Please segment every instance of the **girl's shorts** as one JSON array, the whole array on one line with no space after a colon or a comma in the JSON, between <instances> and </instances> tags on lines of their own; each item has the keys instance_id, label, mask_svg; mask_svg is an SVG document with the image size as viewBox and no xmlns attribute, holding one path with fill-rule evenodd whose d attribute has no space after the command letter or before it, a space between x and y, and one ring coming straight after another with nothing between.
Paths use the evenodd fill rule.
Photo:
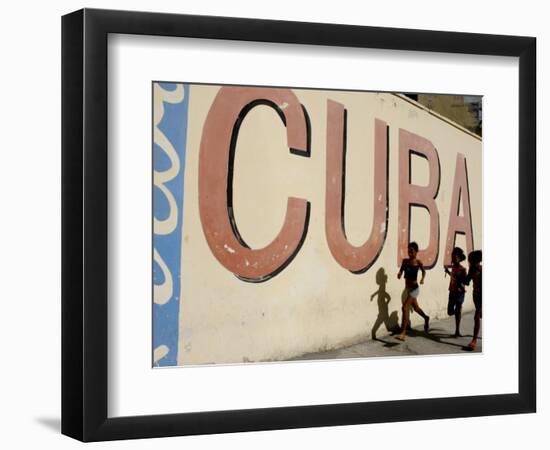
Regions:
<instances>
[{"instance_id":1,"label":"girl's shorts","mask_svg":"<svg viewBox=\"0 0 550 450\"><path fill-rule=\"evenodd\" d=\"M460 310L464 301L465 293L463 292L449 292L448 307L448 315L451 316L455 314L456 312Z\"/></svg>"},{"instance_id":2,"label":"girl's shorts","mask_svg":"<svg viewBox=\"0 0 550 450\"><path fill-rule=\"evenodd\" d=\"M418 298L420 290L419 287L417 287L413 289L411 288L407 288L407 292L409 297L416 298Z\"/></svg>"}]
</instances>

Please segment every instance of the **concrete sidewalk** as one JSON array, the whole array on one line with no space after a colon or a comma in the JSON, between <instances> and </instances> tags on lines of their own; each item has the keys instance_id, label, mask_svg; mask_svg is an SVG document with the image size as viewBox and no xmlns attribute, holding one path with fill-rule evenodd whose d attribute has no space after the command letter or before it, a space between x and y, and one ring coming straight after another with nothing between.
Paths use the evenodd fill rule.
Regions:
<instances>
[{"instance_id":1,"label":"concrete sidewalk","mask_svg":"<svg viewBox=\"0 0 550 450\"><path fill-rule=\"evenodd\" d=\"M472 339L474 312L463 313L461 324L461 330L463 337L453 338L455 327L454 317L430 322L430 330L426 334L420 326L408 331L406 340L402 342L396 339L397 334L372 339L350 346L325 352L305 354L292 360L308 360L375 357L390 356L421 355L447 354L458 353L473 353L464 349ZM482 334L481 331L475 353L482 352Z\"/></svg>"}]
</instances>

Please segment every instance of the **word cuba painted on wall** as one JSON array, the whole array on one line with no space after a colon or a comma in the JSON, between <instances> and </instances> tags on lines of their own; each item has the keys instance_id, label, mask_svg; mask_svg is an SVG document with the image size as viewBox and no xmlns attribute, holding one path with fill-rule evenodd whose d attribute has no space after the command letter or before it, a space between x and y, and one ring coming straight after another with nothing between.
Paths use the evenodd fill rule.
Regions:
<instances>
[{"instance_id":1,"label":"word cuba painted on wall","mask_svg":"<svg viewBox=\"0 0 550 450\"><path fill-rule=\"evenodd\" d=\"M311 126L307 111L290 89L222 87L213 102L204 125L200 150L199 175L199 207L202 227L212 253L222 265L242 280L256 282L266 281L284 269L296 255L307 236L311 204L308 199L289 197L282 229L270 244L261 249L251 249L240 233L233 212L232 184L235 149L241 125L247 114L258 105L267 105L277 113L286 129L287 145L291 154L303 157L310 157L309 135ZM380 253L385 241L389 215L388 181L390 176L388 161L388 123L375 118L374 159L374 218L369 238L361 246L354 246L347 240L344 222L347 113L343 104L328 99L327 104L325 229L328 246L333 257L343 268L355 273L363 273L372 265ZM427 268L433 267L438 260L440 233L440 221L436 200L439 190L441 173L438 152L430 140L403 129L399 129L399 211L398 264L406 255L407 244L410 240L410 207L423 207L428 211L430 218L429 245L418 254ZM445 250L445 260L448 265L457 232L465 235L468 251L473 251L473 238L466 158L463 154L457 153L451 207ZM427 186L411 184L411 155L416 155L426 159L429 165L429 182Z\"/></svg>"}]
</instances>

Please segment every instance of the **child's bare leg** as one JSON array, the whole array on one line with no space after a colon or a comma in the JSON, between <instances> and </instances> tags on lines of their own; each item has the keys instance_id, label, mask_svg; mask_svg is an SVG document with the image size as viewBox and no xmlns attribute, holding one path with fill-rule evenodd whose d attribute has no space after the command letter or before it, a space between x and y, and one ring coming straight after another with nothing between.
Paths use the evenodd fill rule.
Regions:
<instances>
[{"instance_id":1,"label":"child's bare leg","mask_svg":"<svg viewBox=\"0 0 550 450\"><path fill-rule=\"evenodd\" d=\"M409 322L410 309L412 298L413 297L408 297L404 304L403 303L402 312L403 314L401 331L400 335L397 336L397 339L401 340L405 340L407 326Z\"/></svg>"},{"instance_id":2,"label":"child's bare leg","mask_svg":"<svg viewBox=\"0 0 550 450\"><path fill-rule=\"evenodd\" d=\"M481 321L481 309L479 308L480 309L476 309L474 319L474 327L473 338L469 345L469 346L472 350L475 349L475 348L477 344L477 340L479 333Z\"/></svg>"},{"instance_id":3,"label":"child's bare leg","mask_svg":"<svg viewBox=\"0 0 550 450\"><path fill-rule=\"evenodd\" d=\"M455 310L455 323L456 327L455 332L455 337L461 337L460 331L461 315L461 311L462 305L457 305L456 309Z\"/></svg>"},{"instance_id":4,"label":"child's bare leg","mask_svg":"<svg viewBox=\"0 0 550 450\"><path fill-rule=\"evenodd\" d=\"M477 339L479 334L481 319L481 310L476 310L474 318L474 333L473 340L477 341Z\"/></svg>"},{"instance_id":5,"label":"child's bare leg","mask_svg":"<svg viewBox=\"0 0 550 450\"><path fill-rule=\"evenodd\" d=\"M424 320L425 321L424 330L428 332L429 326L429 320L430 320L429 316L425 314L423 310L419 307L417 300L418 299L413 299L413 303L412 304L414 311L418 313Z\"/></svg>"}]
</instances>

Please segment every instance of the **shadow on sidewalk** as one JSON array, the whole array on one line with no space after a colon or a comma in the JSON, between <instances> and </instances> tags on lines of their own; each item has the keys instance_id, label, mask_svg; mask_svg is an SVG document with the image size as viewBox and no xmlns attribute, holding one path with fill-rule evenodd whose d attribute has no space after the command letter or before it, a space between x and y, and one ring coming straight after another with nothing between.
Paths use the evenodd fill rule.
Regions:
<instances>
[{"instance_id":1,"label":"shadow on sidewalk","mask_svg":"<svg viewBox=\"0 0 550 450\"><path fill-rule=\"evenodd\" d=\"M400 345L400 343L398 342L393 342L375 337L373 337L372 340L375 341L382 343L384 347L389 348L391 348Z\"/></svg>"},{"instance_id":2,"label":"shadow on sidewalk","mask_svg":"<svg viewBox=\"0 0 550 450\"><path fill-rule=\"evenodd\" d=\"M407 331L407 337L423 337L439 344L447 345L460 348L463 350L469 350L465 345L457 343L441 340L444 338L455 339L454 334L445 333L441 333L442 330L438 328L430 329L428 333L412 329ZM472 337L472 335L462 335L462 337ZM478 337L478 341L482 339L481 337ZM434 333L434 331L439 331L439 333Z\"/></svg>"}]
</instances>

